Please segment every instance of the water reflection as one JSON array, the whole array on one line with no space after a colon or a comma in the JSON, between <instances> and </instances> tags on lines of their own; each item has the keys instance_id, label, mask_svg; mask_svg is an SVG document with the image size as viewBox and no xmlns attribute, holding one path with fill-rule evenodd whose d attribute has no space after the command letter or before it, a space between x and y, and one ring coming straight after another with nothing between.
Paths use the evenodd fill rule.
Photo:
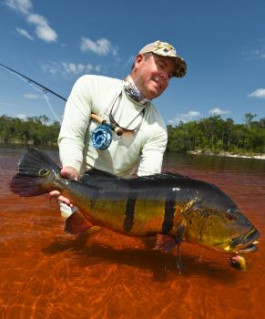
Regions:
<instances>
[{"instance_id":1,"label":"water reflection","mask_svg":"<svg viewBox=\"0 0 265 319\"><path fill-rule=\"evenodd\" d=\"M164 163L165 167L176 167L180 166L181 169L185 168L189 168L196 169L204 171L210 170L212 171L240 173L241 174L258 172L260 175L263 171L265 175L265 161L256 159L246 158L239 158L229 157L215 156L199 155L185 154L171 153L167 153L165 159Z\"/></svg>"},{"instance_id":2,"label":"water reflection","mask_svg":"<svg viewBox=\"0 0 265 319\"><path fill-rule=\"evenodd\" d=\"M184 244L181 251L183 268L181 277L176 268L176 252L168 254L152 251L153 239L131 238L100 229L77 238L65 234L56 202L49 202L49 197L45 195L34 198L20 199L9 191L8 182L15 169L17 161L24 151L20 148L0 148L0 166L2 170L0 188L0 301L0 318L7 318L165 318L229 318L262 318L265 314L263 305L265 297L264 259L265 201L265 161L258 160L167 154L165 160L165 169L211 182L219 186L230 195L261 233L259 251L248 257L248 272L242 273L230 267L226 255L215 252L190 244ZM58 161L57 151L49 150L48 154Z\"/></svg>"}]
</instances>

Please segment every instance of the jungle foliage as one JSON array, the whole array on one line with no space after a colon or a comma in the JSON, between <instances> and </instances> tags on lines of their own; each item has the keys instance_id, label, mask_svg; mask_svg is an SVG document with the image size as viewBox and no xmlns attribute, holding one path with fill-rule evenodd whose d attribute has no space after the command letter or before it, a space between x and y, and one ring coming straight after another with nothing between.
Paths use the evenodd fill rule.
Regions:
<instances>
[{"instance_id":1,"label":"jungle foliage","mask_svg":"<svg viewBox=\"0 0 265 319\"><path fill-rule=\"evenodd\" d=\"M255 121L256 114L247 113L245 116L245 124L235 124L233 120L229 118L225 120L218 116L213 116L196 121L191 121L187 123L180 122L177 126L168 125L168 130L169 138L167 150L177 152L200 151L200 152L219 153L225 152L239 154L250 154L265 153L265 118L261 118L259 121ZM44 115L33 117L29 117L25 120L4 115L0 116L0 143L5 144L23 144L28 143L34 145L56 145L61 123L57 122L51 123L49 118Z\"/></svg>"},{"instance_id":2,"label":"jungle foliage","mask_svg":"<svg viewBox=\"0 0 265 319\"><path fill-rule=\"evenodd\" d=\"M176 127L168 126L169 139L168 146L168 150L178 152L196 151L214 153L223 153L225 152L238 154L249 153L247 154L265 153L265 118L263 118L258 121L254 121L256 114L247 113L245 116L245 124L235 124L233 119L229 118L225 120L218 116L213 116L196 121L192 121L187 123L180 122Z\"/></svg>"},{"instance_id":3,"label":"jungle foliage","mask_svg":"<svg viewBox=\"0 0 265 319\"><path fill-rule=\"evenodd\" d=\"M56 145L59 132L60 128L60 122L53 122L51 125L48 117L44 115L33 117L29 117L25 120L13 117L9 117L3 114L0 118L0 143L5 144L22 144L43 145Z\"/></svg>"}]
</instances>

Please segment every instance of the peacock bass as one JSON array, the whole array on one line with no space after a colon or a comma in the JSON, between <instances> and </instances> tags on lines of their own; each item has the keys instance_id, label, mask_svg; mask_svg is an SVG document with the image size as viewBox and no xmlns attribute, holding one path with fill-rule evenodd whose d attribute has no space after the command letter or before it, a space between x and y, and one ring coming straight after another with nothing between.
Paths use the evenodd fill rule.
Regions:
<instances>
[{"instance_id":1,"label":"peacock bass","mask_svg":"<svg viewBox=\"0 0 265 319\"><path fill-rule=\"evenodd\" d=\"M183 241L191 242L224 252L237 255L256 250L256 241L259 236L259 232L241 212L235 203L222 191L214 185L203 181L192 179L182 175L169 173L126 179L119 178L111 174L93 169L85 174L80 181L69 180L60 176L60 168L48 156L33 148L29 148L20 161L17 174L12 178L10 185L12 192L24 197L34 196L50 192L52 190L58 190L80 209L67 219L65 228L69 233L80 234L92 225L96 225L131 236L142 236L165 235L177 244ZM167 248L161 239L158 243L158 248Z\"/></svg>"}]
</instances>

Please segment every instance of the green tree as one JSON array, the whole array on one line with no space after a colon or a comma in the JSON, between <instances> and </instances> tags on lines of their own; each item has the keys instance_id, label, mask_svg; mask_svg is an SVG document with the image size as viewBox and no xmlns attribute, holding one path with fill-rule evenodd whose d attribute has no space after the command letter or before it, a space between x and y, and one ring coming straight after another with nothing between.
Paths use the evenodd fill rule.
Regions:
<instances>
[{"instance_id":1,"label":"green tree","mask_svg":"<svg viewBox=\"0 0 265 319\"><path fill-rule=\"evenodd\" d=\"M256 116L256 114L248 113L246 113L245 116L245 122L247 126L247 127L251 127L252 126L252 122L253 120Z\"/></svg>"}]
</instances>

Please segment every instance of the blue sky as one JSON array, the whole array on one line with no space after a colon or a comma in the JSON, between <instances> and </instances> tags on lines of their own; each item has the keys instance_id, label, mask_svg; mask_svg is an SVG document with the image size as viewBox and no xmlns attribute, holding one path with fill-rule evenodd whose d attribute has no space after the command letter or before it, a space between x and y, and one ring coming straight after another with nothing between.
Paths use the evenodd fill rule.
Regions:
<instances>
[{"instance_id":1,"label":"blue sky","mask_svg":"<svg viewBox=\"0 0 265 319\"><path fill-rule=\"evenodd\" d=\"M67 98L76 79L84 73L99 74L113 77L124 78L129 72L134 57L145 44L158 40L166 41L174 45L181 56L186 60L188 67L187 75L182 79L172 80L166 92L154 102L167 124L176 124L181 120L186 121L195 120L217 114L225 118L232 118L237 123L243 123L245 113L257 114L257 120L265 116L265 0L259 0L200 0L129 1L101 0L94 1L76 0L0 0L0 62L5 64L32 78ZM24 81L0 68L0 115L17 116L21 118L45 114L52 120L61 119L64 108L64 102L50 95L39 92ZM45 99L45 95L49 100L49 106Z\"/></svg>"}]
</instances>

